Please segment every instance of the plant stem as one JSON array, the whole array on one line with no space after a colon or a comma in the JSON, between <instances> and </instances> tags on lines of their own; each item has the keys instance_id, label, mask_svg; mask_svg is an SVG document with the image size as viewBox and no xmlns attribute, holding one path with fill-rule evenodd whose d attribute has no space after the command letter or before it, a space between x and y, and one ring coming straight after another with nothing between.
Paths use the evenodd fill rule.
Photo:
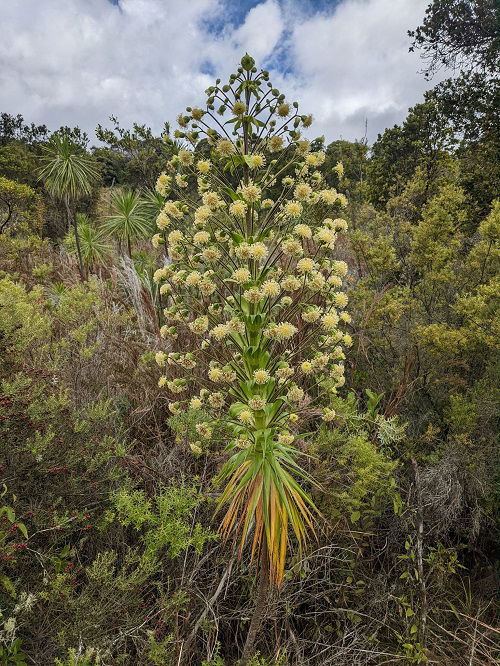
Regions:
<instances>
[{"instance_id":1,"label":"plant stem","mask_svg":"<svg viewBox=\"0 0 500 666\"><path fill-rule=\"evenodd\" d=\"M80 276L82 283L85 279L85 275L83 263L82 258L78 228L76 217L72 215L71 207L70 206L68 197L65 197L65 203L68 219L68 226L72 225L71 224L71 220L73 222L75 238L76 246L79 265L79 270Z\"/></svg>"},{"instance_id":2,"label":"plant stem","mask_svg":"<svg viewBox=\"0 0 500 666\"><path fill-rule=\"evenodd\" d=\"M259 567L259 581L255 601L254 611L243 650L240 662L240 666L246 666L253 655L256 640L263 621L267 603L270 583L269 571L267 540L265 537L260 558Z\"/></svg>"}]
</instances>

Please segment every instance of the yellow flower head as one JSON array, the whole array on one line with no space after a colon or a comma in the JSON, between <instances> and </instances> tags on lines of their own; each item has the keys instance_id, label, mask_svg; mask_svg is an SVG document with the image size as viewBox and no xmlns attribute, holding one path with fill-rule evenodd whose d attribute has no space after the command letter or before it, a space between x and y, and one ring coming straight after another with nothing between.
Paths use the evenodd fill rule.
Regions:
<instances>
[{"instance_id":1,"label":"yellow flower head","mask_svg":"<svg viewBox=\"0 0 500 666\"><path fill-rule=\"evenodd\" d=\"M302 259L297 262L297 270L301 273L308 273L314 270L316 266L316 263L311 258L307 258L307 257Z\"/></svg>"},{"instance_id":2,"label":"yellow flower head","mask_svg":"<svg viewBox=\"0 0 500 666\"><path fill-rule=\"evenodd\" d=\"M179 162L184 166L190 166L193 162L193 153L189 151L184 150L180 150L178 153Z\"/></svg>"},{"instance_id":3,"label":"yellow flower head","mask_svg":"<svg viewBox=\"0 0 500 666\"><path fill-rule=\"evenodd\" d=\"M301 286L301 281L294 276L288 276L282 280L281 285L284 290L288 292L292 292L298 290Z\"/></svg>"},{"instance_id":4,"label":"yellow flower head","mask_svg":"<svg viewBox=\"0 0 500 666\"><path fill-rule=\"evenodd\" d=\"M316 240L324 244L329 245L333 245L336 239L336 235L334 231L330 228L326 227L321 227L318 231L315 236Z\"/></svg>"},{"instance_id":5,"label":"yellow flower head","mask_svg":"<svg viewBox=\"0 0 500 666\"><path fill-rule=\"evenodd\" d=\"M233 272L232 277L238 284L243 284L249 281L251 277L251 274L249 270L245 268L239 268Z\"/></svg>"},{"instance_id":6,"label":"yellow flower head","mask_svg":"<svg viewBox=\"0 0 500 666\"><path fill-rule=\"evenodd\" d=\"M280 136L276 135L272 137L271 137L268 142L268 148L270 152L275 152L280 151L283 147L283 140Z\"/></svg>"},{"instance_id":7,"label":"yellow flower head","mask_svg":"<svg viewBox=\"0 0 500 666\"><path fill-rule=\"evenodd\" d=\"M203 279L199 284L199 288L201 292L204 296L208 296L212 294L216 289L216 285L210 280L206 279Z\"/></svg>"},{"instance_id":8,"label":"yellow flower head","mask_svg":"<svg viewBox=\"0 0 500 666\"><path fill-rule=\"evenodd\" d=\"M299 183L295 188L294 192L294 196L295 196L297 200L302 201L308 200L312 193L312 189L310 185L306 183Z\"/></svg>"},{"instance_id":9,"label":"yellow flower head","mask_svg":"<svg viewBox=\"0 0 500 666\"><path fill-rule=\"evenodd\" d=\"M262 294L266 297L274 297L278 296L281 290L280 286L278 282L274 280L268 280L263 283L261 288Z\"/></svg>"},{"instance_id":10,"label":"yellow flower head","mask_svg":"<svg viewBox=\"0 0 500 666\"><path fill-rule=\"evenodd\" d=\"M335 274L336 275L342 277L346 275L348 270L348 267L345 261L335 261L333 266L333 270Z\"/></svg>"},{"instance_id":11,"label":"yellow flower head","mask_svg":"<svg viewBox=\"0 0 500 666\"><path fill-rule=\"evenodd\" d=\"M296 148L299 153L304 155L308 153L310 149L310 143L307 139L303 139L296 142Z\"/></svg>"},{"instance_id":12,"label":"yellow flower head","mask_svg":"<svg viewBox=\"0 0 500 666\"><path fill-rule=\"evenodd\" d=\"M168 241L169 245L174 246L176 245L183 240L184 237L182 232L180 230L176 229L169 233L168 237Z\"/></svg>"},{"instance_id":13,"label":"yellow flower head","mask_svg":"<svg viewBox=\"0 0 500 666\"><path fill-rule=\"evenodd\" d=\"M167 356L164 352L160 351L155 354L155 360L158 365L161 366L165 365L166 360Z\"/></svg>"},{"instance_id":14,"label":"yellow flower head","mask_svg":"<svg viewBox=\"0 0 500 666\"><path fill-rule=\"evenodd\" d=\"M299 387L295 385L293 385L289 390L287 394L288 399L292 402L299 402L303 399L304 395L304 391Z\"/></svg>"},{"instance_id":15,"label":"yellow flower head","mask_svg":"<svg viewBox=\"0 0 500 666\"><path fill-rule=\"evenodd\" d=\"M211 263L219 260L221 256L221 252L215 247L207 247L209 248L205 248L202 252L202 256L204 260Z\"/></svg>"},{"instance_id":16,"label":"yellow flower head","mask_svg":"<svg viewBox=\"0 0 500 666\"><path fill-rule=\"evenodd\" d=\"M180 209L176 204L181 202L166 201L162 212L171 217L175 219L179 219L183 217L183 213Z\"/></svg>"},{"instance_id":17,"label":"yellow flower head","mask_svg":"<svg viewBox=\"0 0 500 666\"><path fill-rule=\"evenodd\" d=\"M208 206L212 211L217 209L223 205L223 201L222 201L217 193L213 191L208 191L203 194L202 200L204 205Z\"/></svg>"},{"instance_id":18,"label":"yellow flower head","mask_svg":"<svg viewBox=\"0 0 500 666\"><path fill-rule=\"evenodd\" d=\"M303 252L302 244L298 241L294 239L289 239L282 242L281 248L284 254L288 255L301 256Z\"/></svg>"},{"instance_id":19,"label":"yellow flower head","mask_svg":"<svg viewBox=\"0 0 500 666\"><path fill-rule=\"evenodd\" d=\"M266 258L268 251L267 247L263 242L253 243L250 247L251 257L256 260L260 261Z\"/></svg>"},{"instance_id":20,"label":"yellow flower head","mask_svg":"<svg viewBox=\"0 0 500 666\"><path fill-rule=\"evenodd\" d=\"M215 383L221 382L223 379L224 375L223 370L217 367L211 367L208 372L208 376L211 381Z\"/></svg>"},{"instance_id":21,"label":"yellow flower head","mask_svg":"<svg viewBox=\"0 0 500 666\"><path fill-rule=\"evenodd\" d=\"M279 116L284 118L288 116L290 112L290 105L287 103L283 103L278 106L277 111L277 112Z\"/></svg>"},{"instance_id":22,"label":"yellow flower head","mask_svg":"<svg viewBox=\"0 0 500 666\"><path fill-rule=\"evenodd\" d=\"M201 399L197 397L193 397L190 401L189 405L191 409L201 409L202 405L202 403Z\"/></svg>"},{"instance_id":23,"label":"yellow flower head","mask_svg":"<svg viewBox=\"0 0 500 666\"><path fill-rule=\"evenodd\" d=\"M265 165L266 161L264 156L260 154L255 154L250 156L250 166L252 169L263 168Z\"/></svg>"},{"instance_id":24,"label":"yellow flower head","mask_svg":"<svg viewBox=\"0 0 500 666\"><path fill-rule=\"evenodd\" d=\"M248 401L248 405L252 410L257 411L261 410L265 407L266 403L266 402L263 398L256 396L255 396Z\"/></svg>"},{"instance_id":25,"label":"yellow flower head","mask_svg":"<svg viewBox=\"0 0 500 666\"><path fill-rule=\"evenodd\" d=\"M336 413L334 409L325 408L323 413L322 418L325 422L329 422L333 421L336 417Z\"/></svg>"},{"instance_id":26,"label":"yellow flower head","mask_svg":"<svg viewBox=\"0 0 500 666\"><path fill-rule=\"evenodd\" d=\"M257 303L263 298L262 294L260 290L256 288L251 288L253 289L246 290L243 294L244 297L248 302L253 303Z\"/></svg>"},{"instance_id":27,"label":"yellow flower head","mask_svg":"<svg viewBox=\"0 0 500 666\"><path fill-rule=\"evenodd\" d=\"M171 177L164 172L160 174L157 180L155 188L158 193L162 196L166 196L170 187Z\"/></svg>"},{"instance_id":28,"label":"yellow flower head","mask_svg":"<svg viewBox=\"0 0 500 666\"><path fill-rule=\"evenodd\" d=\"M338 194L337 193L335 189L327 189L319 191L321 201L328 205L333 205L337 199Z\"/></svg>"},{"instance_id":29,"label":"yellow flower head","mask_svg":"<svg viewBox=\"0 0 500 666\"><path fill-rule=\"evenodd\" d=\"M243 200L237 200L230 204L229 208L230 214L236 217L241 218L245 216L248 206Z\"/></svg>"},{"instance_id":30,"label":"yellow flower head","mask_svg":"<svg viewBox=\"0 0 500 666\"><path fill-rule=\"evenodd\" d=\"M201 280L201 274L197 271L193 271L187 275L185 282L186 286L194 286L199 284Z\"/></svg>"},{"instance_id":31,"label":"yellow flower head","mask_svg":"<svg viewBox=\"0 0 500 666\"><path fill-rule=\"evenodd\" d=\"M336 166L332 168L332 171L336 172L338 175L340 180L343 177L344 173L344 168L342 163L340 162L338 162Z\"/></svg>"},{"instance_id":32,"label":"yellow flower head","mask_svg":"<svg viewBox=\"0 0 500 666\"><path fill-rule=\"evenodd\" d=\"M236 101L232 109L233 114L237 116L245 114L246 110L246 105L244 102L240 101Z\"/></svg>"},{"instance_id":33,"label":"yellow flower head","mask_svg":"<svg viewBox=\"0 0 500 666\"><path fill-rule=\"evenodd\" d=\"M282 341L286 340L292 337L297 333L297 328L288 322L282 322L276 326L275 331L275 336L277 340Z\"/></svg>"},{"instance_id":34,"label":"yellow flower head","mask_svg":"<svg viewBox=\"0 0 500 666\"><path fill-rule=\"evenodd\" d=\"M311 362L309 361L303 361L300 367L302 372L305 374L309 374L312 372L313 368L313 366Z\"/></svg>"},{"instance_id":35,"label":"yellow flower head","mask_svg":"<svg viewBox=\"0 0 500 666\"><path fill-rule=\"evenodd\" d=\"M219 341L226 337L230 332L230 327L226 324L220 324L216 326L210 331L210 335L214 337Z\"/></svg>"},{"instance_id":36,"label":"yellow flower head","mask_svg":"<svg viewBox=\"0 0 500 666\"><path fill-rule=\"evenodd\" d=\"M343 232L347 231L348 227L348 225L347 221L341 218L338 218L333 221L333 223L336 230L336 231Z\"/></svg>"},{"instance_id":37,"label":"yellow flower head","mask_svg":"<svg viewBox=\"0 0 500 666\"><path fill-rule=\"evenodd\" d=\"M302 319L308 323L312 323L318 320L322 313L322 309L317 306L311 306L305 311L301 314Z\"/></svg>"},{"instance_id":38,"label":"yellow flower head","mask_svg":"<svg viewBox=\"0 0 500 666\"><path fill-rule=\"evenodd\" d=\"M205 174L209 172L211 167L211 164L209 160L199 160L197 163L197 168L200 173Z\"/></svg>"},{"instance_id":39,"label":"yellow flower head","mask_svg":"<svg viewBox=\"0 0 500 666\"><path fill-rule=\"evenodd\" d=\"M323 315L321 319L323 327L328 331L334 330L338 324L339 318L336 312L333 310Z\"/></svg>"},{"instance_id":40,"label":"yellow flower head","mask_svg":"<svg viewBox=\"0 0 500 666\"><path fill-rule=\"evenodd\" d=\"M303 209L302 204L298 201L289 201L284 207L284 215L288 218L292 218L299 217L302 213Z\"/></svg>"},{"instance_id":41,"label":"yellow flower head","mask_svg":"<svg viewBox=\"0 0 500 666\"><path fill-rule=\"evenodd\" d=\"M342 309L343 308L347 306L348 302L348 297L345 293L341 292L337 292L334 297L334 302L337 307Z\"/></svg>"},{"instance_id":42,"label":"yellow flower head","mask_svg":"<svg viewBox=\"0 0 500 666\"><path fill-rule=\"evenodd\" d=\"M248 424L252 422L253 422L253 417L252 413L248 410L242 410L238 416L238 419L244 424Z\"/></svg>"},{"instance_id":43,"label":"yellow flower head","mask_svg":"<svg viewBox=\"0 0 500 666\"><path fill-rule=\"evenodd\" d=\"M207 316L202 316L189 323L188 325L191 331L196 334L201 334L205 333L208 329L209 321Z\"/></svg>"},{"instance_id":44,"label":"yellow flower head","mask_svg":"<svg viewBox=\"0 0 500 666\"><path fill-rule=\"evenodd\" d=\"M203 222L204 222L211 216L212 212L209 206L205 205L202 205L195 210L195 220L199 220Z\"/></svg>"},{"instance_id":45,"label":"yellow flower head","mask_svg":"<svg viewBox=\"0 0 500 666\"><path fill-rule=\"evenodd\" d=\"M270 378L269 372L267 370L263 369L259 369L254 371L253 375L254 381L258 384L264 384L268 382Z\"/></svg>"},{"instance_id":46,"label":"yellow flower head","mask_svg":"<svg viewBox=\"0 0 500 666\"><path fill-rule=\"evenodd\" d=\"M241 184L238 189L242 194L245 200L251 203L259 202L261 195L261 189L256 185L250 181L248 184Z\"/></svg>"},{"instance_id":47,"label":"yellow flower head","mask_svg":"<svg viewBox=\"0 0 500 666\"><path fill-rule=\"evenodd\" d=\"M217 151L223 156L230 156L236 152L236 148L234 144L230 140L226 139L221 139L217 144Z\"/></svg>"},{"instance_id":48,"label":"yellow flower head","mask_svg":"<svg viewBox=\"0 0 500 666\"><path fill-rule=\"evenodd\" d=\"M309 239L312 237L312 231L310 227L308 225L304 224L299 224L294 227L294 234L302 238Z\"/></svg>"},{"instance_id":49,"label":"yellow flower head","mask_svg":"<svg viewBox=\"0 0 500 666\"><path fill-rule=\"evenodd\" d=\"M160 212L156 219L156 224L159 229L163 230L167 228L171 223L170 219L164 212Z\"/></svg>"},{"instance_id":50,"label":"yellow flower head","mask_svg":"<svg viewBox=\"0 0 500 666\"><path fill-rule=\"evenodd\" d=\"M208 232L204 231L200 231L196 233L195 233L193 237L193 241L195 245L202 245L208 243L210 239L210 235Z\"/></svg>"}]
</instances>

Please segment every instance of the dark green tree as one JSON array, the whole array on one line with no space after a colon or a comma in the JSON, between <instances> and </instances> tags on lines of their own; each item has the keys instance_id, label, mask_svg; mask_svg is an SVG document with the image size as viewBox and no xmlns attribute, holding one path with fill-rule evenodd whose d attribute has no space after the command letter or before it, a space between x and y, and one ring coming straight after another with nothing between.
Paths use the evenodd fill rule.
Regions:
<instances>
[{"instance_id":1,"label":"dark green tree","mask_svg":"<svg viewBox=\"0 0 500 666\"><path fill-rule=\"evenodd\" d=\"M384 133L379 135L372 148L368 171L370 176L369 195L374 204L384 206L391 197L400 193L405 183L411 178L417 167L421 167L429 186L436 177L446 153L452 148L454 141L449 124L435 100L430 97L426 101L411 108L407 117L402 125L386 129Z\"/></svg>"}]
</instances>

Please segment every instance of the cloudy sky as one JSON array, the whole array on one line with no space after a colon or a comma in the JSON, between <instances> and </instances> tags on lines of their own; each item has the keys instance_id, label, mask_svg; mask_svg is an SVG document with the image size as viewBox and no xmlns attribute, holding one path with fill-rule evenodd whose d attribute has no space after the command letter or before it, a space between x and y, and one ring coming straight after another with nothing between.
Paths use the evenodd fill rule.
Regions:
<instances>
[{"instance_id":1,"label":"cloudy sky","mask_svg":"<svg viewBox=\"0 0 500 666\"><path fill-rule=\"evenodd\" d=\"M420 101L426 86L418 54L408 54L409 42L406 31L420 23L429 0L0 0L0 23L3 29L0 44L0 111L23 114L28 122L45 123L52 129L64 125L79 125L93 137L93 129L113 114L127 127L134 121L147 124L157 131L188 105L194 105L203 99L202 91L217 77L229 74L246 50L271 73L273 82L292 100L299 100L303 112L314 113L314 135L325 135L328 142L340 137L351 140L364 137L366 120L370 142L385 128L404 119L408 107Z\"/></svg>"}]
</instances>

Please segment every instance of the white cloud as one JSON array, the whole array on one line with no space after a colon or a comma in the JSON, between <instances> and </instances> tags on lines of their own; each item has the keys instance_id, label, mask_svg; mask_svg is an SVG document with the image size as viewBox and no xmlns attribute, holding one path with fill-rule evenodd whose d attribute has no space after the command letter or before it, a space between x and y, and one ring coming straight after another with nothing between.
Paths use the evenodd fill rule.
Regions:
<instances>
[{"instance_id":1,"label":"white cloud","mask_svg":"<svg viewBox=\"0 0 500 666\"><path fill-rule=\"evenodd\" d=\"M104 0L0 0L3 34L0 44L0 111L23 114L27 121L43 122L53 128L62 124L79 125L91 133L98 122L105 124L112 113L126 126L137 120L159 130L165 120L172 120L185 106L202 101L203 90L213 81L205 72L208 62L221 77L232 71L243 52L248 51L260 62L276 62L276 55L287 53L291 59L286 75L271 72L281 89L300 100L303 111L312 111L317 119L315 131L331 140L341 135L350 140L363 134L365 117L368 121L369 138L373 139L378 131L404 118L407 107L419 101L427 84L418 72L420 64L417 54L408 54L406 30L419 24L428 0L342 0L334 10L309 15L300 0L266 0L251 9L238 27L228 23L214 35L209 21L225 15L227 0L121 0L119 8Z\"/></svg>"},{"instance_id":2,"label":"white cloud","mask_svg":"<svg viewBox=\"0 0 500 666\"><path fill-rule=\"evenodd\" d=\"M370 137L374 138L378 131L403 119L409 106L419 101L428 84L418 72L420 61L415 54L408 53L409 41L406 30L419 24L428 0L344 0L331 16L317 15L294 25L291 40L295 71L292 83L302 101L315 112L317 129L330 136L331 128L335 128L347 138L362 137L366 118Z\"/></svg>"}]
</instances>

